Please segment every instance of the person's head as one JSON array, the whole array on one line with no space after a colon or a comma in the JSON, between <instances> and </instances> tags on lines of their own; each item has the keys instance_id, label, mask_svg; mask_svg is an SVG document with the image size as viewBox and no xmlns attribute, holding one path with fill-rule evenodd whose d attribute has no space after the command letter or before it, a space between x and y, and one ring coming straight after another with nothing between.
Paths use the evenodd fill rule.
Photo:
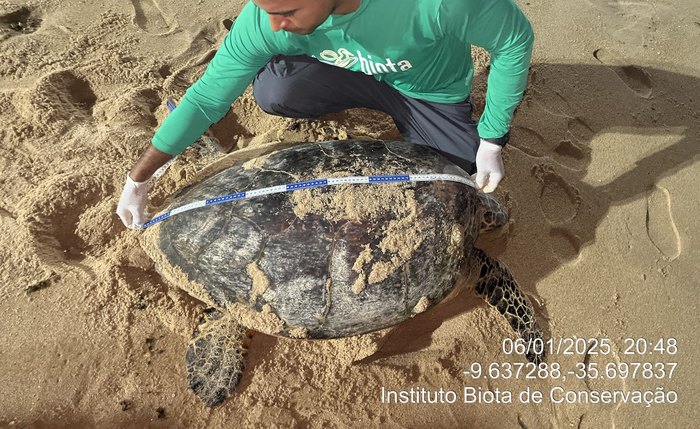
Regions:
<instances>
[{"instance_id":1,"label":"person's head","mask_svg":"<svg viewBox=\"0 0 700 429\"><path fill-rule=\"evenodd\" d=\"M341 14L351 12L361 0L253 0L254 3L263 10L268 13L270 21L270 25L273 31L283 30L288 32L305 35L311 33L333 13Z\"/></svg>"}]
</instances>

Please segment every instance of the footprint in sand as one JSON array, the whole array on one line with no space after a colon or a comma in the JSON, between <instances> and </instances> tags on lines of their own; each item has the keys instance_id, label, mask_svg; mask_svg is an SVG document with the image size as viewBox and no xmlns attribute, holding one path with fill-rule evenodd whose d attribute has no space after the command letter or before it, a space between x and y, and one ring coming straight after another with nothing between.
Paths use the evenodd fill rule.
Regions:
<instances>
[{"instance_id":1,"label":"footprint in sand","mask_svg":"<svg viewBox=\"0 0 700 429\"><path fill-rule=\"evenodd\" d=\"M658 26L658 19L662 11L671 9L670 2L667 6L661 2L650 2L642 0L587 0L585 1L603 13L601 17L613 38L631 48L644 47L650 35L654 33Z\"/></svg>"},{"instance_id":2,"label":"footprint in sand","mask_svg":"<svg viewBox=\"0 0 700 429\"><path fill-rule=\"evenodd\" d=\"M24 201L18 218L29 230L39 244L39 252L52 258L57 256L62 259L80 260L84 258L85 252L90 246L78 232L81 220L88 209L104 202L105 192L98 180L88 175L71 173L52 178L39 185ZM108 221L112 218L112 208L110 204L108 215Z\"/></svg>"},{"instance_id":3,"label":"footprint in sand","mask_svg":"<svg viewBox=\"0 0 700 429\"><path fill-rule=\"evenodd\" d=\"M32 10L24 6L8 4L4 3L0 5L0 41L4 40L10 37L35 32L39 27L42 19Z\"/></svg>"},{"instance_id":4,"label":"footprint in sand","mask_svg":"<svg viewBox=\"0 0 700 429\"><path fill-rule=\"evenodd\" d=\"M564 95L563 95L558 91L550 88L542 81L541 85L535 87L532 91L533 96L532 100L541 107L544 111L553 116L563 118L570 118L574 116L574 110Z\"/></svg>"},{"instance_id":5,"label":"footprint in sand","mask_svg":"<svg viewBox=\"0 0 700 429\"><path fill-rule=\"evenodd\" d=\"M581 204L581 197L579 191L567 182L555 172L552 166L548 165L537 165L533 167L532 174L542 185L539 203L545 217L552 225L560 225L568 222L574 219L578 213L578 210Z\"/></svg>"},{"instance_id":6,"label":"footprint in sand","mask_svg":"<svg viewBox=\"0 0 700 429\"><path fill-rule=\"evenodd\" d=\"M573 233L565 228L557 228L552 229L550 232L550 245L554 254L561 262L576 260L580 253L581 240Z\"/></svg>"},{"instance_id":7,"label":"footprint in sand","mask_svg":"<svg viewBox=\"0 0 700 429\"><path fill-rule=\"evenodd\" d=\"M143 30L148 33L159 35L165 34L171 31L173 28L170 21L166 19L158 3L154 0L131 0L135 11L133 19L134 24Z\"/></svg>"},{"instance_id":8,"label":"footprint in sand","mask_svg":"<svg viewBox=\"0 0 700 429\"><path fill-rule=\"evenodd\" d=\"M98 99L89 82L70 69L51 73L39 79L35 86L24 95L28 108L21 110L22 117L37 127L62 132L79 122L92 119L93 109Z\"/></svg>"},{"instance_id":9,"label":"footprint in sand","mask_svg":"<svg viewBox=\"0 0 700 429\"><path fill-rule=\"evenodd\" d=\"M574 117L569 119L567 123L567 133L569 138L560 140L558 144L553 149L553 158L559 163L573 170L579 171L585 168L590 161L591 156L591 152L587 144L591 141L595 133L589 125L582 119L578 117Z\"/></svg>"},{"instance_id":10,"label":"footprint in sand","mask_svg":"<svg viewBox=\"0 0 700 429\"><path fill-rule=\"evenodd\" d=\"M603 49L597 49L593 54L598 61L607 66L616 73L619 78L632 90L641 97L648 98L651 96L653 83L648 72L642 68L637 66L628 64L621 55L609 50Z\"/></svg>"},{"instance_id":11,"label":"footprint in sand","mask_svg":"<svg viewBox=\"0 0 700 429\"><path fill-rule=\"evenodd\" d=\"M536 131L530 128L519 126L513 126L511 133L513 137L510 143L510 145L520 150L526 154L533 157L543 157L542 153L547 151L544 137Z\"/></svg>"},{"instance_id":12,"label":"footprint in sand","mask_svg":"<svg viewBox=\"0 0 700 429\"><path fill-rule=\"evenodd\" d=\"M681 254L681 243L680 236L673 217L672 211L671 196L667 189L657 185L649 190L646 197L646 231L649 238L652 243L667 259L674 260Z\"/></svg>"},{"instance_id":13,"label":"footprint in sand","mask_svg":"<svg viewBox=\"0 0 700 429\"><path fill-rule=\"evenodd\" d=\"M586 152L587 152L585 148L570 140L561 140L554 149L554 152L557 156L557 161L575 170L582 170L585 166Z\"/></svg>"}]
</instances>

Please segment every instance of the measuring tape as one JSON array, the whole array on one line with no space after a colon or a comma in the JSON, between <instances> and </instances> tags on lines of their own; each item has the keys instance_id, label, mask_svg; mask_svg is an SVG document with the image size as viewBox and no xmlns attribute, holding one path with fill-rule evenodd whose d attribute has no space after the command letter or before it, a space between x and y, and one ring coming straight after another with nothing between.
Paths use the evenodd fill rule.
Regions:
<instances>
[{"instance_id":1,"label":"measuring tape","mask_svg":"<svg viewBox=\"0 0 700 429\"><path fill-rule=\"evenodd\" d=\"M140 229L145 229L178 214L203 207L252 198L260 196L293 191L297 190L345 184L371 184L436 181L449 181L461 183L476 188L474 182L467 178L461 176L449 174L400 174L394 175L353 176L334 178L323 178L285 184L215 197L190 203L165 212L155 217L142 225Z\"/></svg>"}]
</instances>

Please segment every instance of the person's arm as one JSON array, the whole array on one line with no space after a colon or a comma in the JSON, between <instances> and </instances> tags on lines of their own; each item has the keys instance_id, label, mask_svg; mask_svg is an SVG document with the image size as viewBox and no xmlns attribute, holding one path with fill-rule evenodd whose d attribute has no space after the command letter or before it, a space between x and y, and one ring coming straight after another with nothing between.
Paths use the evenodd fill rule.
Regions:
<instances>
[{"instance_id":1,"label":"person's arm","mask_svg":"<svg viewBox=\"0 0 700 429\"><path fill-rule=\"evenodd\" d=\"M488 77L485 107L477 128L481 140L476 157L477 174L475 178L476 184L486 192L493 192L504 175L501 150L509 138L509 129L515 109L521 100L527 83L527 79L534 41L534 34L531 26L525 15L512 0L444 0L443 23L446 33L467 43L482 47L491 53L491 63Z\"/></svg>"},{"instance_id":2,"label":"person's arm","mask_svg":"<svg viewBox=\"0 0 700 429\"><path fill-rule=\"evenodd\" d=\"M173 156L162 152L151 145L143 152L131 170L126 176L126 180L118 204L116 212L126 227L134 229L139 229L145 222L145 209L147 201L147 195L152 184L151 178L156 170L173 158Z\"/></svg>"},{"instance_id":3,"label":"person's arm","mask_svg":"<svg viewBox=\"0 0 700 429\"><path fill-rule=\"evenodd\" d=\"M534 34L530 22L513 0L487 0L480 3L469 18L465 36L467 43L482 47L488 51L491 56L486 95L486 104L478 125L478 131L481 138L503 146L507 141L507 135L514 111L521 100L526 87L529 67L534 43Z\"/></svg>"},{"instance_id":4,"label":"person's arm","mask_svg":"<svg viewBox=\"0 0 700 429\"><path fill-rule=\"evenodd\" d=\"M125 184L116 211L125 226L138 229L145 221L145 208L152 177L155 171L198 139L211 125L225 116L234 100L241 94L250 83L258 70L266 64L272 56L274 49L266 37L271 32L262 26L258 10L250 3L244 7L235 24L223 42L201 78L189 88L177 108L170 113L155 134L150 145L140 157L127 175Z\"/></svg>"},{"instance_id":5,"label":"person's arm","mask_svg":"<svg viewBox=\"0 0 700 429\"><path fill-rule=\"evenodd\" d=\"M219 121L226 115L235 99L239 97L252 81L255 75L272 57L279 49L272 41L273 35L267 23L261 20L260 11L251 1L243 9L202 76L189 88L177 107L166 118L152 139L153 146L162 152L175 156L194 142L214 123Z\"/></svg>"},{"instance_id":6,"label":"person's arm","mask_svg":"<svg viewBox=\"0 0 700 429\"><path fill-rule=\"evenodd\" d=\"M174 157L161 151L151 144L142 154L129 172L129 177L135 182L144 182L150 179L157 170Z\"/></svg>"}]
</instances>

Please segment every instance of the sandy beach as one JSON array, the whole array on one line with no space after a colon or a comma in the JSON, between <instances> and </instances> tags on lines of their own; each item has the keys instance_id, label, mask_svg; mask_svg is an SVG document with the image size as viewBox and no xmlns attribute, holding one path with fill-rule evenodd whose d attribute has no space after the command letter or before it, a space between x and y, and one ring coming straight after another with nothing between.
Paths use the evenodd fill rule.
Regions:
<instances>
[{"instance_id":1,"label":"sandy beach","mask_svg":"<svg viewBox=\"0 0 700 429\"><path fill-rule=\"evenodd\" d=\"M0 395L0 428L227 428L231 427L322 428L371 427L396 428L697 428L700 393L698 300L700 213L700 4L695 0L518 2L535 28L536 42L526 95L515 116L510 144L504 151L506 177L495 193L511 210L509 225L479 237L478 246L506 263L534 304L552 350L547 361L570 375L507 376L504 369L526 362L503 348L514 335L500 314L468 291L393 328L368 337L312 342L257 334L252 337L244 376L236 393L220 406L207 409L187 387L184 354L204 305L161 278L139 242L139 232L125 229L115 212L125 175L168 113L165 99L178 100L203 71L227 32L223 22L235 18L245 1L132 0L123 2L63 0L0 1ZM306 122L265 115L256 105L249 89L210 131L230 153L275 142L320 141L343 139L401 139L388 115L357 109ZM204 166L224 155L192 147L178 158L152 189L149 212L152 216L173 192L191 182ZM476 72L473 97L477 116L483 109L489 55L475 48ZM443 392L442 403L388 401L387 392ZM600 400L609 391L615 400Z\"/></svg>"}]
</instances>

